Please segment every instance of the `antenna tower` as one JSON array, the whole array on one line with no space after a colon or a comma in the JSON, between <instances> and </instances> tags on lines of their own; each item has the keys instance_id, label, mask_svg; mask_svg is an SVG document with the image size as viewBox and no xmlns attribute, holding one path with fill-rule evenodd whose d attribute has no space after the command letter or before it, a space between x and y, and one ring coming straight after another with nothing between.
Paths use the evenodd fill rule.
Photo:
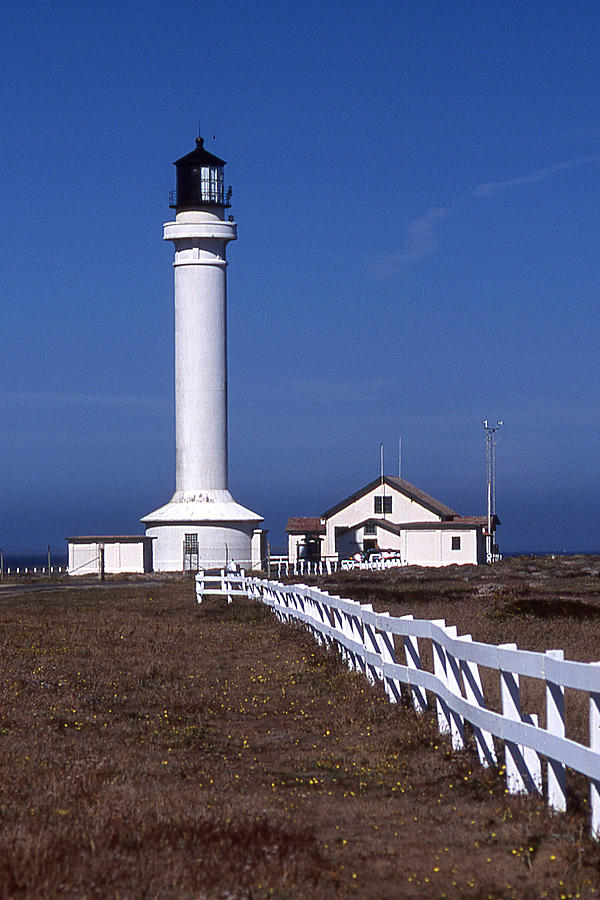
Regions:
<instances>
[{"instance_id":1,"label":"antenna tower","mask_svg":"<svg viewBox=\"0 0 600 900\"><path fill-rule=\"evenodd\" d=\"M485 418L482 423L485 431L486 447L486 464L487 484L486 488L487 500L487 520L486 551L487 563L493 562L493 533L492 520L496 512L496 433L503 424L503 420L498 420L496 425L490 425Z\"/></svg>"}]
</instances>

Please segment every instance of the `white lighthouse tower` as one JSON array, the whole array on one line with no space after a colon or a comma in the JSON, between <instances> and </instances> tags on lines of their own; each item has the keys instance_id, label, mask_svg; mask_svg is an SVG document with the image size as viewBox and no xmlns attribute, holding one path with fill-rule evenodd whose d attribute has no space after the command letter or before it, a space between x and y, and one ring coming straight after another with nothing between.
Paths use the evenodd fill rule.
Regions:
<instances>
[{"instance_id":1,"label":"white lighthouse tower","mask_svg":"<svg viewBox=\"0 0 600 900\"><path fill-rule=\"evenodd\" d=\"M263 518L235 502L228 489L227 430L227 360L226 249L228 242L237 239L237 230L232 215L225 221L224 214L230 203L231 190L224 187L224 161L208 152L199 136L194 150L176 162L177 188L170 205L176 210L175 221L164 224L164 239L174 243L176 476L176 490L168 504L143 517L147 536L153 538L153 566L155 571L180 571L184 569L219 567L235 562L245 567L260 565L262 532L259 526Z\"/></svg>"}]
</instances>

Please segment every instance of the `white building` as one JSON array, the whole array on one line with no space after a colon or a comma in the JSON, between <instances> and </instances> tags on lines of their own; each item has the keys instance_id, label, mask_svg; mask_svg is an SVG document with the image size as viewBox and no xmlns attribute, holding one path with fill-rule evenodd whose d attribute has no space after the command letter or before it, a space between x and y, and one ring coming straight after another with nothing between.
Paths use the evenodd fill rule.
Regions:
<instances>
[{"instance_id":1,"label":"white building","mask_svg":"<svg viewBox=\"0 0 600 900\"><path fill-rule=\"evenodd\" d=\"M317 561L325 556L326 527L321 517L294 517L289 519L286 528L288 535L288 561L295 563L301 559Z\"/></svg>"},{"instance_id":2,"label":"white building","mask_svg":"<svg viewBox=\"0 0 600 900\"><path fill-rule=\"evenodd\" d=\"M403 563L412 565L439 566L453 564L477 564L486 562L485 539L487 531L487 517L461 516L447 506L401 478L385 476L375 480L329 509L318 519L290 519L288 523L288 552L291 563L300 558L317 559L327 557L334 559L348 558L359 552L385 550L399 554ZM492 525L493 529L500 522L494 517Z\"/></svg>"},{"instance_id":3,"label":"white building","mask_svg":"<svg viewBox=\"0 0 600 900\"><path fill-rule=\"evenodd\" d=\"M68 546L68 570L71 575L134 573L152 572L152 538L141 535L126 535L114 536L92 535L67 538Z\"/></svg>"},{"instance_id":4,"label":"white building","mask_svg":"<svg viewBox=\"0 0 600 900\"><path fill-rule=\"evenodd\" d=\"M260 568L265 555L265 533L260 527L263 517L237 503L228 489L227 428L227 361L226 246L237 238L237 227L231 215L225 220L225 211L230 205L231 190L224 190L224 161L205 150L202 138L197 138L195 150L176 161L177 189L171 205L176 211L175 221L164 224L164 239L174 243L176 477L175 492L168 503L142 518L148 536L153 538L154 571L180 571L186 569L220 567L235 563L247 568Z\"/></svg>"},{"instance_id":5,"label":"white building","mask_svg":"<svg viewBox=\"0 0 600 900\"><path fill-rule=\"evenodd\" d=\"M208 152L199 137L194 150L176 162L177 189L170 205L176 210L175 221L164 224L164 239L174 243L176 476L174 493L169 502L142 518L147 536L93 536L68 538L69 570L73 575L94 572L103 564L105 572L169 572L238 565L247 568L261 569L266 556L266 532L260 527L263 517L237 503L228 491L226 245L237 238L237 228L232 216L223 216L230 205L231 190L224 187L224 161Z\"/></svg>"}]
</instances>

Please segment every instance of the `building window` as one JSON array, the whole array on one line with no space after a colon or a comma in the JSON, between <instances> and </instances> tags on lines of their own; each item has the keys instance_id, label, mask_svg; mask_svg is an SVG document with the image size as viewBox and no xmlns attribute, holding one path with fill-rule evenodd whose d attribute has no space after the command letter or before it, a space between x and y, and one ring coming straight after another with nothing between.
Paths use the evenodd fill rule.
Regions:
<instances>
[{"instance_id":1,"label":"building window","mask_svg":"<svg viewBox=\"0 0 600 900\"><path fill-rule=\"evenodd\" d=\"M459 536L452 536L452 549L453 551L462 549L461 548L461 537Z\"/></svg>"},{"instance_id":2,"label":"building window","mask_svg":"<svg viewBox=\"0 0 600 900\"><path fill-rule=\"evenodd\" d=\"M378 532L377 531L376 525L372 523L369 523L364 525L364 534L374 535Z\"/></svg>"},{"instance_id":3,"label":"building window","mask_svg":"<svg viewBox=\"0 0 600 900\"><path fill-rule=\"evenodd\" d=\"M191 534L185 534L184 541L184 571L197 571L199 567L199 558L198 533L193 533Z\"/></svg>"},{"instance_id":4,"label":"building window","mask_svg":"<svg viewBox=\"0 0 600 900\"><path fill-rule=\"evenodd\" d=\"M374 496L374 514L392 514L392 496Z\"/></svg>"},{"instance_id":5,"label":"building window","mask_svg":"<svg viewBox=\"0 0 600 900\"><path fill-rule=\"evenodd\" d=\"M185 549L187 553L193 552L198 553L198 536L196 532L192 534L185 534Z\"/></svg>"}]
</instances>

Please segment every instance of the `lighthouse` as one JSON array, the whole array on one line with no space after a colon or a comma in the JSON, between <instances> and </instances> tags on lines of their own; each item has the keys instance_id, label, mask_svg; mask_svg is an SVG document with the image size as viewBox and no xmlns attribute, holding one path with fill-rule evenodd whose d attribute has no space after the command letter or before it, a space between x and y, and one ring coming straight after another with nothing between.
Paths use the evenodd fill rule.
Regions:
<instances>
[{"instance_id":1,"label":"lighthouse","mask_svg":"<svg viewBox=\"0 0 600 900\"><path fill-rule=\"evenodd\" d=\"M175 210L175 220L164 224L164 239L174 244L176 474L174 494L168 503L142 518L148 537L153 538L153 567L155 571L181 571L187 569L220 567L234 563L247 567L259 567L265 534L260 527L262 517L237 503L228 488L227 333L226 247L237 238L237 227L231 214L225 220L225 211L230 207L231 189L224 185L224 161L206 150L200 136L194 150L176 161L176 191L172 193L170 206Z\"/></svg>"}]
</instances>

